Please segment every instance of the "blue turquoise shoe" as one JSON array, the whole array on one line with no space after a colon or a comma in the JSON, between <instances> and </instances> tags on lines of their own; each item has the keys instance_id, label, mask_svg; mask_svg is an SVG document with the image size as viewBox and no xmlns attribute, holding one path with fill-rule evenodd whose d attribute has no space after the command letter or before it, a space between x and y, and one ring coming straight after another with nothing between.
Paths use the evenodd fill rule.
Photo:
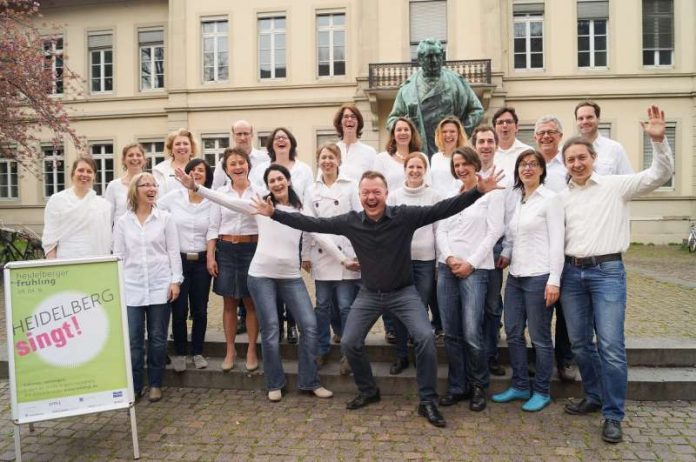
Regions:
<instances>
[{"instance_id":1,"label":"blue turquoise shoe","mask_svg":"<svg viewBox=\"0 0 696 462\"><path fill-rule=\"evenodd\" d=\"M541 410L551 403L551 399L550 396L535 392L534 392L531 398L522 405L522 410L528 412L537 412Z\"/></svg>"},{"instance_id":2,"label":"blue turquoise shoe","mask_svg":"<svg viewBox=\"0 0 696 462\"><path fill-rule=\"evenodd\" d=\"M493 395L491 398L492 401L498 403L505 403L510 402L516 400L528 400L530 395L529 391L520 390L510 387L505 391L501 393Z\"/></svg>"}]
</instances>

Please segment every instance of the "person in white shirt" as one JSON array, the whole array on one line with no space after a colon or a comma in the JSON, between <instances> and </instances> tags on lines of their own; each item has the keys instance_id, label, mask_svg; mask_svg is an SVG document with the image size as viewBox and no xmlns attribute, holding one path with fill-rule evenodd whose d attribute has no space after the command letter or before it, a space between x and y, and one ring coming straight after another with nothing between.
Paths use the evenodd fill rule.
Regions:
<instances>
[{"instance_id":1,"label":"person in white shirt","mask_svg":"<svg viewBox=\"0 0 696 462\"><path fill-rule=\"evenodd\" d=\"M440 400L441 406L450 406L465 399L470 398L469 409L479 412L486 408L486 390L489 384L489 374L486 350L483 338L483 323L487 285L490 271L494 268L493 247L504 231L504 192L494 191L478 199L474 204L455 215L439 223L436 235L438 254L438 300L445 336L445 346L448 362L448 391ZM477 187L481 163L477 154L472 148L465 146L454 151L452 158L452 171L462 183L462 191L467 191Z\"/></svg>"},{"instance_id":2,"label":"person in white shirt","mask_svg":"<svg viewBox=\"0 0 696 462\"><path fill-rule=\"evenodd\" d=\"M519 130L518 124L519 120L514 107L504 106L494 112L492 123L498 138L498 146L494 158L494 162L497 167L503 169L506 177L510 182L514 176L514 166L518 156L522 152L533 148L518 140L516 136Z\"/></svg>"},{"instance_id":3,"label":"person in white shirt","mask_svg":"<svg viewBox=\"0 0 696 462\"><path fill-rule=\"evenodd\" d=\"M170 213L177 227L184 280L180 288L180 295L172 305L172 327L175 355L172 359L172 366L176 372L184 372L186 368L186 356L188 352L187 337L187 321L190 311L192 320L190 353L195 367L199 369L206 368L208 363L203 354L203 347L207 324L207 308L209 297L211 278L206 265L206 251L208 226L211 202L197 194L182 188L176 188L160 199L157 206ZM185 172L191 174L197 182L209 186L212 182L212 170L206 161L200 158L195 158L186 165Z\"/></svg>"},{"instance_id":4,"label":"person in white shirt","mask_svg":"<svg viewBox=\"0 0 696 462\"><path fill-rule=\"evenodd\" d=\"M578 129L580 134L588 139L592 143L597 156L594 166L595 171L601 175L621 175L634 173L627 156L625 150L621 144L611 139L601 135L598 128L601 110L599 105L592 101L582 101L575 108L574 113Z\"/></svg>"},{"instance_id":5,"label":"person in white shirt","mask_svg":"<svg viewBox=\"0 0 696 462\"><path fill-rule=\"evenodd\" d=\"M108 184L103 197L112 205L112 223L115 223L127 210L127 193L130 180L137 174L142 172L146 162L144 150L141 144L137 143L132 143L125 146L122 151L121 162L123 168L125 172L122 176L113 180Z\"/></svg>"},{"instance_id":6,"label":"person in white shirt","mask_svg":"<svg viewBox=\"0 0 696 462\"><path fill-rule=\"evenodd\" d=\"M44 213L44 226L42 238L42 245L47 259L64 258L73 258L110 255L112 233L111 218L111 207L107 201L97 195L93 188L96 172L96 165L93 159L88 157L81 157L74 161L71 170L71 187L52 195L47 202Z\"/></svg>"},{"instance_id":7,"label":"person in white shirt","mask_svg":"<svg viewBox=\"0 0 696 462\"><path fill-rule=\"evenodd\" d=\"M360 272L352 245L345 236L327 235L346 256L350 263L343 264L326 251L313 237L311 233L303 233L302 258L302 267L310 273L315 282L316 294L316 314L318 334L318 352L317 361L320 366L326 362L330 345L330 328L331 310L336 302L339 315L338 326L334 326L337 336L342 336L344 326L352 305L360 286ZM307 191L304 203L304 210L307 215L318 217L331 217L352 211L361 210L356 183L344 176L342 169L342 155L337 145L333 143L326 143L317 150L317 164L320 170L320 176ZM351 370L344 356L340 363L340 371L343 376L349 374Z\"/></svg>"},{"instance_id":8,"label":"person in white shirt","mask_svg":"<svg viewBox=\"0 0 696 462\"><path fill-rule=\"evenodd\" d=\"M436 222L417 229L413 236L411 244L411 261L415 286L426 310L431 301L435 285L436 247L435 242ZM424 153L415 152L408 155L404 160L404 167L406 178L402 186L388 196L387 205L432 206L441 200L442 196L430 186L426 184L424 179L428 168L427 159ZM393 318L396 337L396 358L390 369L390 375L398 375L409 365L408 356L408 331L402 322L397 318Z\"/></svg>"},{"instance_id":9,"label":"person in white shirt","mask_svg":"<svg viewBox=\"0 0 696 462\"><path fill-rule=\"evenodd\" d=\"M183 127L177 130L169 133L165 141L165 152L171 157L159 163L153 167L152 172L159 186L159 195L163 196L173 189L182 187L176 180L174 173L177 168L184 169L187 163L198 154L198 145L191 132Z\"/></svg>"},{"instance_id":10,"label":"person in white shirt","mask_svg":"<svg viewBox=\"0 0 696 462\"><path fill-rule=\"evenodd\" d=\"M364 120L361 113L355 104L351 103L346 103L341 106L336 113L333 120L333 125L340 140L336 143L341 152L341 174L347 178L357 183L364 172L372 168L376 155L376 151L373 147L359 141L364 127Z\"/></svg>"},{"instance_id":11,"label":"person in white shirt","mask_svg":"<svg viewBox=\"0 0 696 462\"><path fill-rule=\"evenodd\" d=\"M506 232L501 259L510 264L505 293L505 327L512 369L512 384L507 390L492 397L493 402L505 403L515 400L525 400L522 409L529 412L540 411L550 403L550 382L554 364L551 325L554 304L559 298L561 273L563 268L564 224L563 210L557 195L543 186L546 175L545 160L538 151L529 150L518 155L515 168L514 187L507 197L506 213L510 218L506 219ZM525 326L528 330L535 349L535 377L531 388L528 372Z\"/></svg>"},{"instance_id":12,"label":"person in white shirt","mask_svg":"<svg viewBox=\"0 0 696 462\"><path fill-rule=\"evenodd\" d=\"M432 179L432 186L434 190L438 191L443 198L447 198L458 194L461 184L452 176L451 169L451 157L454 150L465 145L468 140L466 133L459 119L454 116L448 116L441 120L436 129L434 139L439 151L434 154L430 160L430 171Z\"/></svg>"},{"instance_id":13,"label":"person in white shirt","mask_svg":"<svg viewBox=\"0 0 696 462\"><path fill-rule=\"evenodd\" d=\"M602 437L606 442L617 443L622 440L621 422L624 417L624 405L627 389L627 367L624 337L624 327L626 304L626 276L621 254L627 250L630 240L630 201L637 196L648 193L665 184L672 176L674 165L671 150L665 138L665 115L656 105L648 108L649 121L641 124L652 143L652 162L649 168L638 173L629 175L601 175L592 169L598 156L590 142L579 136L567 141L563 149L565 164L571 177L568 188L559 194L565 214L565 264L562 276L561 298L565 312L573 351L581 373L584 399L566 405L565 409L569 414L582 415L601 410L604 420Z\"/></svg>"},{"instance_id":14,"label":"person in white shirt","mask_svg":"<svg viewBox=\"0 0 696 462\"><path fill-rule=\"evenodd\" d=\"M114 255L123 259L123 275L128 318L131 360L134 390L137 397L142 396L144 380L145 332L147 327L147 348L149 401L159 401L162 396L162 386L167 354L167 334L171 307L170 303L177 299L183 279L178 236L175 221L168 212L159 210L156 206L158 187L154 176L149 173L141 173L132 178L128 193L128 210L118 221L114 229Z\"/></svg>"},{"instance_id":15,"label":"person in white shirt","mask_svg":"<svg viewBox=\"0 0 696 462\"><path fill-rule=\"evenodd\" d=\"M249 267L257 249L258 237L258 226L255 217L212 203L210 210L207 235L207 262L208 272L214 277L213 290L215 294L223 297L223 326L226 343L226 354L220 368L226 373L234 368L236 334L239 333L237 311L240 301L244 302L246 331L248 335L248 346L245 366L247 371L255 371L258 367L258 358L256 348L259 331L257 313L247 283ZM226 148L222 159L231 182L220 187L216 191L231 198L249 200L257 194L248 179L251 161L247 152L239 148Z\"/></svg>"},{"instance_id":16,"label":"person in white shirt","mask_svg":"<svg viewBox=\"0 0 696 462\"><path fill-rule=\"evenodd\" d=\"M252 166L261 164L270 161L270 158L266 151L254 148L252 143L254 135L254 130L252 125L245 120L238 120L232 124L232 134L234 143L232 147L239 148L246 152L251 162ZM226 173L225 167L222 156L214 169L213 181L211 188L216 190L230 181Z\"/></svg>"},{"instance_id":17,"label":"person in white shirt","mask_svg":"<svg viewBox=\"0 0 696 462\"><path fill-rule=\"evenodd\" d=\"M263 215L254 215L257 222L259 233L258 247L250 265L247 284L256 308L261 330L264 375L270 402L279 402L282 398L282 390L287 384L282 365L279 344L279 324L276 306L277 294L281 297L299 324L300 329L297 385L300 390L307 391L320 398L329 398L333 396L332 392L321 386L316 365L317 339L316 320L310 298L300 274L299 246L302 232L281 224ZM290 184L291 176L287 168L276 163L268 167L264 174L264 181L270 192L267 197L280 209L294 211L302 208L302 203ZM188 189L192 189L216 203L241 213L254 214L256 210L252 200L234 198L227 194L197 185L191 177L179 169L176 175ZM330 239L315 234L315 238L341 261L347 260Z\"/></svg>"}]
</instances>

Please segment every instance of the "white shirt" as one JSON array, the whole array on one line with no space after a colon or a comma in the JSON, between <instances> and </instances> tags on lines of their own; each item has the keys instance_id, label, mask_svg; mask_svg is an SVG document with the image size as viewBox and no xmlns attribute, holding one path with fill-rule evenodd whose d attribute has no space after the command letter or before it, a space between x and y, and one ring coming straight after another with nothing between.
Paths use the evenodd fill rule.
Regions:
<instances>
[{"instance_id":1,"label":"white shirt","mask_svg":"<svg viewBox=\"0 0 696 462\"><path fill-rule=\"evenodd\" d=\"M117 178L109 182L103 196L105 200L111 204L111 212L112 217L111 220L113 224L127 211L127 198L128 186L123 184L122 178Z\"/></svg>"},{"instance_id":2,"label":"white shirt","mask_svg":"<svg viewBox=\"0 0 696 462\"><path fill-rule=\"evenodd\" d=\"M293 166L290 170L292 187L300 199L303 198L309 185L314 181L314 175L309 165L301 161L296 158ZM249 178L255 190L259 192L262 196L269 193L264 181L263 177L266 170L271 164L270 159L269 161L261 163L253 167L249 175Z\"/></svg>"},{"instance_id":3,"label":"white shirt","mask_svg":"<svg viewBox=\"0 0 696 462\"><path fill-rule=\"evenodd\" d=\"M376 150L372 147L359 141L355 143L351 144L347 147L344 141L341 140L336 143L341 151L341 159L340 172L347 178L353 181L357 184L360 180L363 173L368 170L372 169L376 155Z\"/></svg>"},{"instance_id":4,"label":"white shirt","mask_svg":"<svg viewBox=\"0 0 696 462\"><path fill-rule=\"evenodd\" d=\"M394 190L400 188L405 180L405 171L403 162L399 161L396 157L385 151L377 154L372 169L383 174L387 181L388 190ZM429 162L426 155L424 157L428 165L425 181L426 184L431 184L432 182L430 173Z\"/></svg>"},{"instance_id":5,"label":"white shirt","mask_svg":"<svg viewBox=\"0 0 696 462\"><path fill-rule=\"evenodd\" d=\"M154 208L142 225L133 211L128 211L117 221L114 231L114 255L123 258L125 297L127 306L145 306L167 303L170 284L183 282L182 266L176 224L169 213Z\"/></svg>"},{"instance_id":6,"label":"white shirt","mask_svg":"<svg viewBox=\"0 0 696 462\"><path fill-rule=\"evenodd\" d=\"M517 277L528 277L549 274L548 284L560 287L560 282L564 261L564 220L563 209L558 195L541 184L522 204L522 190L518 188L511 190L506 197L507 201L506 210L511 210L509 220L506 219L506 229L502 255L511 260L509 273Z\"/></svg>"},{"instance_id":7,"label":"white shirt","mask_svg":"<svg viewBox=\"0 0 696 462\"><path fill-rule=\"evenodd\" d=\"M341 170L337 179L331 186L327 186L320 178L311 185L306 194L304 202L304 213L311 216L328 218L350 212L362 210L357 193L357 183L346 177ZM351 280L360 279L360 272L351 271L346 268L314 238L313 233L303 233L302 260L311 261L312 265L312 279L326 281ZM356 256L351 243L345 236L324 234L325 239L330 239L343 254L349 259L354 259Z\"/></svg>"},{"instance_id":8,"label":"white shirt","mask_svg":"<svg viewBox=\"0 0 696 462\"><path fill-rule=\"evenodd\" d=\"M416 188L411 188L402 183L402 187L393 192L388 195L388 205L397 205L430 206L442 200L442 196L430 186L424 184L420 187ZM423 261L436 260L436 247L435 236L438 223L436 222L417 229L414 233L411 245L411 254L412 260Z\"/></svg>"},{"instance_id":9,"label":"white shirt","mask_svg":"<svg viewBox=\"0 0 696 462\"><path fill-rule=\"evenodd\" d=\"M175 179L174 170L172 166L172 158L163 161L154 166L152 170L153 176L157 182L158 186L158 194L160 198L165 195L170 191L177 189L185 189L183 185Z\"/></svg>"},{"instance_id":10,"label":"white shirt","mask_svg":"<svg viewBox=\"0 0 696 462\"><path fill-rule=\"evenodd\" d=\"M437 152L430 158L431 166L430 171L432 182L432 187L440 194L442 198L448 198L453 196L458 193L461 182L453 177L451 170L451 157L447 157L441 152Z\"/></svg>"},{"instance_id":11,"label":"white shirt","mask_svg":"<svg viewBox=\"0 0 696 462\"><path fill-rule=\"evenodd\" d=\"M159 207L170 213L176 225L179 242L180 252L185 253L202 252L206 250L206 245L207 241L206 236L209 226L209 220L210 210L212 203L205 198L199 203L191 202L189 197L188 190L178 189L168 193L166 196L158 200Z\"/></svg>"},{"instance_id":12,"label":"white shirt","mask_svg":"<svg viewBox=\"0 0 696 462\"><path fill-rule=\"evenodd\" d=\"M621 144L611 139L598 134L592 145L597 153L597 157L594 163L594 170L601 175L617 175L630 174L634 173L627 156L626 152Z\"/></svg>"},{"instance_id":13,"label":"white shirt","mask_svg":"<svg viewBox=\"0 0 696 462\"><path fill-rule=\"evenodd\" d=\"M83 198L79 198L72 187L52 195L47 202L44 213L44 225L42 239L42 245L46 254L55 248L57 258L74 258L109 255L111 250L112 229L111 220L111 206L107 201L97 195L94 190L90 190Z\"/></svg>"},{"instance_id":14,"label":"white shirt","mask_svg":"<svg viewBox=\"0 0 696 462\"><path fill-rule=\"evenodd\" d=\"M250 265L248 274L255 277L261 277L277 279L293 279L300 278L300 241L302 232L289 227L262 215L254 215L258 226L259 241ZM239 212L250 214L255 211L250 200L234 198L220 191L213 191L204 187L199 187L198 193L216 203ZM328 250L332 248L332 242L318 234L313 237L321 242ZM291 207L279 205L277 209L296 213L297 210ZM335 257L341 262L345 257L341 252L336 252Z\"/></svg>"},{"instance_id":15,"label":"white shirt","mask_svg":"<svg viewBox=\"0 0 696 462\"><path fill-rule=\"evenodd\" d=\"M567 188L567 170L563 162L562 153L559 151L555 157L551 161L546 163L546 168L547 174L544 182L544 186L554 192L559 193Z\"/></svg>"},{"instance_id":16,"label":"white shirt","mask_svg":"<svg viewBox=\"0 0 696 462\"><path fill-rule=\"evenodd\" d=\"M494 269L493 252L494 245L503 234L504 230L504 195L502 191L492 191L480 198L472 205L455 215L439 223L436 233L436 238L438 250L438 260L444 264L449 256L464 259L476 269Z\"/></svg>"},{"instance_id":17,"label":"white shirt","mask_svg":"<svg viewBox=\"0 0 696 462\"><path fill-rule=\"evenodd\" d=\"M586 257L625 252L629 246L630 234L630 200L639 195L650 192L663 185L671 177L673 170L673 156L667 140L660 143L652 142L653 154L651 167L636 174L603 176L594 172L583 187L571 181L567 189L559 194L564 208L566 229L565 238L565 254L574 257Z\"/></svg>"},{"instance_id":18,"label":"white shirt","mask_svg":"<svg viewBox=\"0 0 696 462\"><path fill-rule=\"evenodd\" d=\"M207 239L210 240L217 239L219 235L223 234L232 235L258 235L258 228L256 220L253 216L246 213L241 213L222 206L216 203L212 203L209 212ZM216 190L235 198L251 200L257 195L251 185L245 189L241 196L234 190L230 184L226 184Z\"/></svg>"},{"instance_id":19,"label":"white shirt","mask_svg":"<svg viewBox=\"0 0 696 462\"><path fill-rule=\"evenodd\" d=\"M494 158L494 163L498 168L502 168L505 174L506 178L509 178L511 183L514 183L514 169L518 156L523 152L527 150L533 150L534 148L520 141L520 140L516 138L509 149L503 149L499 146L496 151Z\"/></svg>"},{"instance_id":20,"label":"white shirt","mask_svg":"<svg viewBox=\"0 0 696 462\"><path fill-rule=\"evenodd\" d=\"M223 163L225 157L221 157L217 165L215 166L213 174L213 182L211 188L215 190L229 183L230 181L225 171ZM265 162L270 162L270 158L266 151L253 148L249 154L251 164L251 168Z\"/></svg>"}]
</instances>

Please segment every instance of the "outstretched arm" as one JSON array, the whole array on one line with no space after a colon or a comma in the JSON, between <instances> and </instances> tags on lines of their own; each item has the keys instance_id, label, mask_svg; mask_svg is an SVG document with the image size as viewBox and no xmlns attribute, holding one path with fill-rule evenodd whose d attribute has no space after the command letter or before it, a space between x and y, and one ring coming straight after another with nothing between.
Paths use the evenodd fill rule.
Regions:
<instances>
[{"instance_id":1,"label":"outstretched arm","mask_svg":"<svg viewBox=\"0 0 696 462\"><path fill-rule=\"evenodd\" d=\"M239 213L250 214L254 214L255 210L251 200L236 198L218 191L214 191L201 185L197 185L191 176L185 173L181 168L177 168L175 172L176 177L179 182L188 189L194 191L201 196L219 205Z\"/></svg>"}]
</instances>

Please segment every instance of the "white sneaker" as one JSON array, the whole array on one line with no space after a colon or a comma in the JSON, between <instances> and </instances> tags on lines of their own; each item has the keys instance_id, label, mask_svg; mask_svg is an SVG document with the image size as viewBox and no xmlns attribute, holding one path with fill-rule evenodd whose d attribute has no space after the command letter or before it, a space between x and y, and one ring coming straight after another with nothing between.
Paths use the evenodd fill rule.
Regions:
<instances>
[{"instance_id":1,"label":"white sneaker","mask_svg":"<svg viewBox=\"0 0 696 462\"><path fill-rule=\"evenodd\" d=\"M172 365L175 372L183 372L187 369L186 362L186 356L174 356L172 359Z\"/></svg>"},{"instance_id":2,"label":"white sneaker","mask_svg":"<svg viewBox=\"0 0 696 462\"><path fill-rule=\"evenodd\" d=\"M330 398L333 396L333 392L330 391L323 387L319 387L319 388L313 390L314 395L319 398L324 398L322 399Z\"/></svg>"},{"instance_id":3,"label":"white sneaker","mask_svg":"<svg viewBox=\"0 0 696 462\"><path fill-rule=\"evenodd\" d=\"M194 355L193 358L193 362L196 369L203 369L207 368L208 364L207 360L201 355Z\"/></svg>"},{"instance_id":4,"label":"white sneaker","mask_svg":"<svg viewBox=\"0 0 696 462\"><path fill-rule=\"evenodd\" d=\"M281 401L282 397L282 391L280 390L273 390L268 392L268 399L272 402L277 402Z\"/></svg>"}]
</instances>

